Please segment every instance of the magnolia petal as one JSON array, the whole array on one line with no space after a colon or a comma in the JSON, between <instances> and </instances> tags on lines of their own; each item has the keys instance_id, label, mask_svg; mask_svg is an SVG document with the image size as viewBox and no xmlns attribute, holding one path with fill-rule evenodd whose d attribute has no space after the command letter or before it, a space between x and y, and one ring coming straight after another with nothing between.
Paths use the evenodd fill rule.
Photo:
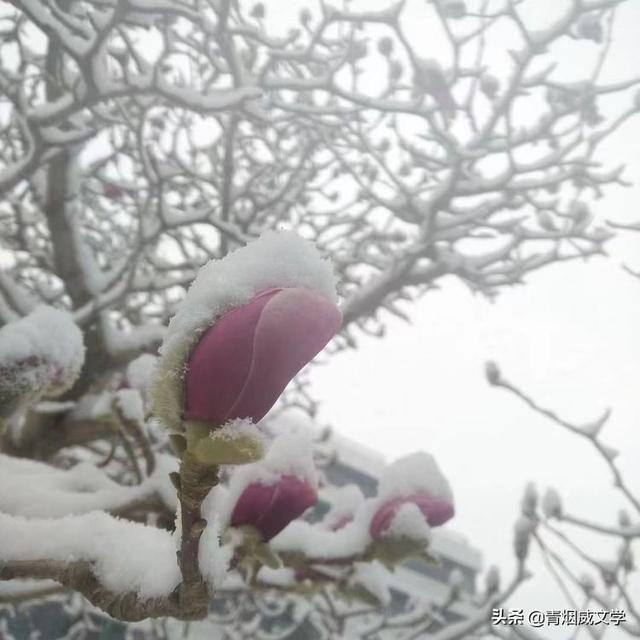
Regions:
<instances>
[{"instance_id":1,"label":"magnolia petal","mask_svg":"<svg viewBox=\"0 0 640 640\"><path fill-rule=\"evenodd\" d=\"M185 383L185 418L219 425L238 418L248 418L257 423L268 412L290 381L327 343L339 329L342 315L336 305L317 292L302 288L270 289L258 295L247 304L228 313L207 330L194 349L189 359Z\"/></svg>"},{"instance_id":2,"label":"magnolia petal","mask_svg":"<svg viewBox=\"0 0 640 640\"><path fill-rule=\"evenodd\" d=\"M231 520L232 526L252 525L260 532L264 541L268 541L285 528L289 523L303 514L306 510L317 502L317 490L307 481L292 475L283 475L276 484L268 485L253 483L246 488L235 505Z\"/></svg>"},{"instance_id":3,"label":"magnolia petal","mask_svg":"<svg viewBox=\"0 0 640 640\"><path fill-rule=\"evenodd\" d=\"M409 503L415 504L423 514L428 525L432 527L439 526L451 519L454 515L454 508L451 502L431 495L426 493L421 493L406 497L396 497L386 502L377 510L372 519L370 525L370 533L374 539L378 539L383 536L390 526L396 514L402 505Z\"/></svg>"}]
</instances>

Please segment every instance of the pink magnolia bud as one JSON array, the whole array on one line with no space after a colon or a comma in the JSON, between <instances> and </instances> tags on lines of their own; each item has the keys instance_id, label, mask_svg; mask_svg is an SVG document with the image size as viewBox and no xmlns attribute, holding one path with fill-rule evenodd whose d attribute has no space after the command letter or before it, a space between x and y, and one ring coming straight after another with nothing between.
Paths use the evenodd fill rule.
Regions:
<instances>
[{"instance_id":1,"label":"pink magnolia bud","mask_svg":"<svg viewBox=\"0 0 640 640\"><path fill-rule=\"evenodd\" d=\"M203 421L219 425L238 418L248 418L256 423L269 411L292 378L322 349L341 327L341 314L336 305L317 292L303 288L275 288L257 294L248 303L225 314L203 334L188 359L185 382L184 419Z\"/></svg>"},{"instance_id":2,"label":"pink magnolia bud","mask_svg":"<svg viewBox=\"0 0 640 640\"><path fill-rule=\"evenodd\" d=\"M447 500L435 497L427 493L418 493L408 497L397 497L389 500L381 505L373 516L370 525L370 534L375 540L383 537L389 528L396 514L402 505L409 503L415 504L421 511L428 525L432 527L439 526L443 524L453 517L454 513L453 504Z\"/></svg>"},{"instance_id":3,"label":"pink magnolia bud","mask_svg":"<svg viewBox=\"0 0 640 640\"><path fill-rule=\"evenodd\" d=\"M124 195L124 190L117 185L110 183L106 183L103 187L103 193L104 197L115 200L121 199Z\"/></svg>"},{"instance_id":4,"label":"pink magnolia bud","mask_svg":"<svg viewBox=\"0 0 640 640\"><path fill-rule=\"evenodd\" d=\"M237 527L245 525L251 525L259 531L264 541L268 541L279 533L292 521L300 516L310 507L316 503L318 498L316 489L310 482L293 475L287 474L280 477L277 483L270 485L266 485L256 482L247 486L236 503L231 518L231 525Z\"/></svg>"},{"instance_id":5,"label":"pink magnolia bud","mask_svg":"<svg viewBox=\"0 0 640 640\"><path fill-rule=\"evenodd\" d=\"M331 531L337 531L343 528L354 520L352 515L345 515L338 519L331 527Z\"/></svg>"}]
</instances>

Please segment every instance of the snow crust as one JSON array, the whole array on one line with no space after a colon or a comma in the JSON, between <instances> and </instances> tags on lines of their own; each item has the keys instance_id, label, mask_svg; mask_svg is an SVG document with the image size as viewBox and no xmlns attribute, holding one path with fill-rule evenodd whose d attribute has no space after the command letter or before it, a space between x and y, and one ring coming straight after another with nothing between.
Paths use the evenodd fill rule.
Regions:
<instances>
[{"instance_id":1,"label":"snow crust","mask_svg":"<svg viewBox=\"0 0 640 640\"><path fill-rule=\"evenodd\" d=\"M397 511L393 518L389 527L384 533L385 537L399 538L406 537L418 541L429 543L432 539L431 530L418 506L412 503L404 503Z\"/></svg>"},{"instance_id":2,"label":"snow crust","mask_svg":"<svg viewBox=\"0 0 640 640\"><path fill-rule=\"evenodd\" d=\"M117 593L133 591L143 599L168 595L179 584L180 578L171 534L161 529L114 518L102 512L93 512L87 514L56 519L30 519L0 514L0 562L46 560L68 564L75 561L86 561L91 563L93 571L104 586Z\"/></svg>"},{"instance_id":3,"label":"snow crust","mask_svg":"<svg viewBox=\"0 0 640 640\"><path fill-rule=\"evenodd\" d=\"M379 504L378 500L369 500L364 502L354 515L353 520L337 531L330 531L321 526L311 524L302 520L296 520L289 524L282 532L272 539L270 543L274 549L281 551L297 551L303 553L308 557L320 559L327 558L344 558L361 553L370 545L372 541L369 531L369 524Z\"/></svg>"},{"instance_id":4,"label":"snow crust","mask_svg":"<svg viewBox=\"0 0 640 640\"><path fill-rule=\"evenodd\" d=\"M433 456L425 452L417 452L398 459L386 467L381 474L378 487L378 496L384 500L396 497L407 497L420 492L426 492L435 497L452 502L454 498L449 483L441 471Z\"/></svg>"},{"instance_id":5,"label":"snow crust","mask_svg":"<svg viewBox=\"0 0 640 640\"><path fill-rule=\"evenodd\" d=\"M83 364L85 350L82 333L68 312L48 306L41 305L28 315L19 320L0 327L0 366L9 365L34 358L51 368L59 369L66 379L74 379Z\"/></svg>"},{"instance_id":6,"label":"snow crust","mask_svg":"<svg viewBox=\"0 0 640 640\"><path fill-rule=\"evenodd\" d=\"M220 428L216 429L211 435L215 440L226 440L230 441L243 438L255 440L264 443L265 437L258 427L249 419L236 419L228 422Z\"/></svg>"},{"instance_id":7,"label":"snow crust","mask_svg":"<svg viewBox=\"0 0 640 640\"><path fill-rule=\"evenodd\" d=\"M312 455L312 446L308 434L301 432L282 433L271 442L263 459L253 463L234 468L224 495L215 488L207 499L216 500L216 504L219 509L221 523L226 526L230 521L233 509L244 490L251 484L257 483L267 486L274 484L284 475L293 475L305 480L316 488L318 483L317 475Z\"/></svg>"},{"instance_id":8,"label":"snow crust","mask_svg":"<svg viewBox=\"0 0 640 640\"><path fill-rule=\"evenodd\" d=\"M371 562L358 562L354 563L354 572L349 581L352 584L360 585L379 600L382 606L390 606L392 597L389 585L389 572L379 561L375 560Z\"/></svg>"},{"instance_id":9,"label":"snow crust","mask_svg":"<svg viewBox=\"0 0 640 640\"><path fill-rule=\"evenodd\" d=\"M360 488L354 484L341 487L336 487L330 486L323 488L320 492L320 500L330 503L330 508L323 520L323 524L330 529L332 529L347 519L352 517L364 500L363 494Z\"/></svg>"},{"instance_id":10,"label":"snow crust","mask_svg":"<svg viewBox=\"0 0 640 640\"><path fill-rule=\"evenodd\" d=\"M142 397L140 393L137 389L121 389L116 392L115 397L118 406L121 411L124 418L138 423L143 424L145 420L144 413L144 406Z\"/></svg>"},{"instance_id":11,"label":"snow crust","mask_svg":"<svg viewBox=\"0 0 640 640\"><path fill-rule=\"evenodd\" d=\"M177 504L176 493L168 478L169 472L177 470L177 461L173 456L161 455L156 456L156 468L151 476L138 485L124 486L113 481L99 469L88 463L80 463L68 470L57 469L43 463L0 454L0 512L27 517L51 518L90 512L96 510L114 510L157 494L169 509L175 509Z\"/></svg>"},{"instance_id":12,"label":"snow crust","mask_svg":"<svg viewBox=\"0 0 640 640\"><path fill-rule=\"evenodd\" d=\"M217 318L232 309L246 303L259 291L272 287L304 287L318 291L332 301L336 301L335 279L330 262L322 257L313 244L292 232L279 232L272 231L264 234L256 240L219 260L212 260L201 268L171 322L160 350L161 356L166 356L186 341L190 343Z\"/></svg>"},{"instance_id":13,"label":"snow crust","mask_svg":"<svg viewBox=\"0 0 640 640\"><path fill-rule=\"evenodd\" d=\"M144 394L148 388L152 380L157 363L158 357L150 354L142 354L129 363L126 370L126 381L132 388L137 389Z\"/></svg>"},{"instance_id":14,"label":"snow crust","mask_svg":"<svg viewBox=\"0 0 640 640\"><path fill-rule=\"evenodd\" d=\"M207 525L200 539L198 552L200 569L205 580L214 588L218 588L223 585L228 575L230 565L234 551L234 545L229 543L223 544L221 540L222 528L222 522L220 516L215 509L215 500L210 500L202 509L202 515L207 521Z\"/></svg>"}]
</instances>

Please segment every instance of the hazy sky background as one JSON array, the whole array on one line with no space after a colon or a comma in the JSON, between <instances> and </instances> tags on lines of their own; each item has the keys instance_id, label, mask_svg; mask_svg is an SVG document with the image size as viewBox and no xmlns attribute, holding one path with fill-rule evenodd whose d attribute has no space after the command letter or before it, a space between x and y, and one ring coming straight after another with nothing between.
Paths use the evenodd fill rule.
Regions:
<instances>
[{"instance_id":1,"label":"hazy sky background","mask_svg":"<svg viewBox=\"0 0 640 640\"><path fill-rule=\"evenodd\" d=\"M622 262L640 269L640 233L621 236L609 244L610 257L554 265L527 278L527 285L503 291L494 304L470 291L457 279L442 280L442 291L431 292L411 308L412 326L391 317L385 340L362 339L358 351L338 355L326 366L313 369L313 392L321 401L320 418L346 435L384 453L388 460L420 448L434 453L451 482L457 498L457 514L453 528L467 535L471 543L483 551L486 564L497 563L507 578L513 569L512 532L523 489L533 479L542 492L548 485L559 489L568 512L615 525L618 508L623 504L612 485L610 472L589 444L534 413L508 393L488 386L482 373L486 360L498 361L505 376L546 406L577 423L590 422L610 406L614 413L602 433L603 440L620 451L619 462L636 494L640 485L640 393L640 282L621 270ZM640 2L635 2L616 22L616 53L610 73L633 70L640 58ZM537 559L532 565L538 575L512 599L511 605L529 610L569 607ZM640 124L625 129L608 143L605 158L612 166L627 162L626 177L640 185ZM640 220L640 188L614 188L594 208L600 216L621 222ZM586 538L595 557L612 560L618 543L602 537ZM539 0L541 14L559 4L548 0ZM581 60L562 60L578 70ZM636 597L640 595L640 583L630 587ZM417 35L423 26L418 23L412 27Z\"/></svg>"}]
</instances>

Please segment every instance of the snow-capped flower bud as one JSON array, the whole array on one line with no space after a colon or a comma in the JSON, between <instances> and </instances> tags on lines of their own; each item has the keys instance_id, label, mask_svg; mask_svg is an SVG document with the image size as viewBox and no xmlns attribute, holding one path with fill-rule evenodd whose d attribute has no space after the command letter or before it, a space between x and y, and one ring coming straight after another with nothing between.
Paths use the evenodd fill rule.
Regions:
<instances>
[{"instance_id":1,"label":"snow-capped flower bud","mask_svg":"<svg viewBox=\"0 0 640 640\"><path fill-rule=\"evenodd\" d=\"M617 562L603 561L600 564L600 572L601 578L606 587L611 587L616 581L616 574L618 569Z\"/></svg>"},{"instance_id":2,"label":"snow-capped flower bud","mask_svg":"<svg viewBox=\"0 0 640 640\"><path fill-rule=\"evenodd\" d=\"M495 99L499 90L500 86L499 80L495 76L487 74L483 74L480 78L480 89L485 96L491 100Z\"/></svg>"},{"instance_id":3,"label":"snow-capped flower bud","mask_svg":"<svg viewBox=\"0 0 640 640\"><path fill-rule=\"evenodd\" d=\"M331 531L337 531L343 528L354 520L352 515L345 515L335 521L331 526Z\"/></svg>"},{"instance_id":4,"label":"snow-capped flower bud","mask_svg":"<svg viewBox=\"0 0 640 640\"><path fill-rule=\"evenodd\" d=\"M492 361L488 361L485 365L485 373L487 380L490 385L496 385L500 382L501 378L501 374L498 365Z\"/></svg>"},{"instance_id":5,"label":"snow-capped flower bud","mask_svg":"<svg viewBox=\"0 0 640 640\"><path fill-rule=\"evenodd\" d=\"M554 488L548 488L545 493L542 502L542 510L546 518L561 518L563 513L561 497Z\"/></svg>"},{"instance_id":6,"label":"snow-capped flower bud","mask_svg":"<svg viewBox=\"0 0 640 640\"><path fill-rule=\"evenodd\" d=\"M374 540L386 534L396 515L405 505L414 505L421 514L422 520L431 527L440 526L454 516L454 503L450 485L432 456L425 452L417 452L398 459L384 469L380 477L378 488L379 505L370 523L370 532Z\"/></svg>"},{"instance_id":7,"label":"snow-capped flower bud","mask_svg":"<svg viewBox=\"0 0 640 640\"><path fill-rule=\"evenodd\" d=\"M382 139L381 139L377 146L377 150L383 153L385 153L390 150L391 144L388 138L384 138Z\"/></svg>"},{"instance_id":8,"label":"snow-capped flower bud","mask_svg":"<svg viewBox=\"0 0 640 640\"><path fill-rule=\"evenodd\" d=\"M453 19L458 19L462 18L466 15L467 11L466 5L463 1L459 0L445 0L441 5L443 14L447 17Z\"/></svg>"},{"instance_id":9,"label":"snow-capped flower bud","mask_svg":"<svg viewBox=\"0 0 640 640\"><path fill-rule=\"evenodd\" d=\"M620 509L618 513L618 523L621 528L627 528L631 526L631 520L628 513L625 509Z\"/></svg>"},{"instance_id":10,"label":"snow-capped flower bud","mask_svg":"<svg viewBox=\"0 0 640 640\"><path fill-rule=\"evenodd\" d=\"M415 505L420 511L425 522L431 527L442 525L454 516L453 502L436 497L425 492L406 497L397 497L383 503L374 514L370 524L370 533L373 539L378 539L384 536L389 530L400 509L409 504Z\"/></svg>"},{"instance_id":11,"label":"snow-capped flower bud","mask_svg":"<svg viewBox=\"0 0 640 640\"><path fill-rule=\"evenodd\" d=\"M353 41L350 45L347 52L347 60L350 62L356 62L361 59L367 57L368 49L366 41Z\"/></svg>"},{"instance_id":12,"label":"snow-capped flower bud","mask_svg":"<svg viewBox=\"0 0 640 640\"><path fill-rule=\"evenodd\" d=\"M535 485L529 481L525 489L521 504L521 509L524 516L531 517L535 517L538 504L538 494Z\"/></svg>"},{"instance_id":13,"label":"snow-capped flower bud","mask_svg":"<svg viewBox=\"0 0 640 640\"><path fill-rule=\"evenodd\" d=\"M583 590L589 595L595 588L595 583L592 577L588 574L583 573L579 578L578 581Z\"/></svg>"},{"instance_id":14,"label":"snow-capped flower bud","mask_svg":"<svg viewBox=\"0 0 640 640\"><path fill-rule=\"evenodd\" d=\"M115 184L111 183L107 183L103 185L103 190L102 192L104 197L113 200L118 200L122 198L125 194L124 190L119 186Z\"/></svg>"},{"instance_id":15,"label":"snow-capped flower bud","mask_svg":"<svg viewBox=\"0 0 640 640\"><path fill-rule=\"evenodd\" d=\"M335 277L330 263L324 259L312 243L291 232L265 232L261 237L218 260L212 260L201 268L165 332L151 390L151 399L155 416L172 432L191 432L191 445L195 443L194 436L206 437L210 431L236 419L248 419L255 423L264 416L293 377L320 351L340 328L341 314L336 304Z\"/></svg>"},{"instance_id":16,"label":"snow-capped flower bud","mask_svg":"<svg viewBox=\"0 0 640 640\"><path fill-rule=\"evenodd\" d=\"M571 203L568 209L567 214L573 218L576 224L584 225L588 224L593 216L591 210L586 204L582 202L578 201Z\"/></svg>"},{"instance_id":17,"label":"snow-capped flower bud","mask_svg":"<svg viewBox=\"0 0 640 640\"><path fill-rule=\"evenodd\" d=\"M547 211L544 210L537 213L537 219L539 224L541 228L547 231L553 232L557 232L557 228L554 220L552 215Z\"/></svg>"},{"instance_id":18,"label":"snow-capped flower bud","mask_svg":"<svg viewBox=\"0 0 640 640\"><path fill-rule=\"evenodd\" d=\"M525 560L528 554L531 535L535 527L533 521L525 516L521 516L516 522L514 529L514 552L518 560Z\"/></svg>"},{"instance_id":19,"label":"snow-capped flower bud","mask_svg":"<svg viewBox=\"0 0 640 640\"><path fill-rule=\"evenodd\" d=\"M299 20L301 24L306 25L308 24L312 17L312 15L309 9L305 7L300 11L299 16Z\"/></svg>"},{"instance_id":20,"label":"snow-capped flower bud","mask_svg":"<svg viewBox=\"0 0 640 640\"><path fill-rule=\"evenodd\" d=\"M257 19L261 19L265 17L265 5L261 2L257 2L252 8L250 13L251 17L253 17Z\"/></svg>"},{"instance_id":21,"label":"snow-capped flower bud","mask_svg":"<svg viewBox=\"0 0 640 640\"><path fill-rule=\"evenodd\" d=\"M416 59L416 63L414 78L414 84L416 89L430 94L434 99L441 110L450 117L454 115L457 107L449 86L444 70L436 60L430 59Z\"/></svg>"},{"instance_id":22,"label":"snow-capped flower bud","mask_svg":"<svg viewBox=\"0 0 640 640\"><path fill-rule=\"evenodd\" d=\"M203 334L187 361L184 394L184 418L219 426L233 419L248 418L256 423L268 412L290 381L327 343L339 329L342 315L336 305L318 292L299 287L289 288L274 288L258 293L246 304L234 309L223 316Z\"/></svg>"},{"instance_id":23,"label":"snow-capped flower bud","mask_svg":"<svg viewBox=\"0 0 640 640\"><path fill-rule=\"evenodd\" d=\"M323 519L324 526L331 530L336 531L341 529L352 521L355 513L358 508L364 501L364 495L357 485L352 484L340 487L324 488L322 496L323 500L329 502L330 506L329 510Z\"/></svg>"},{"instance_id":24,"label":"snow-capped flower bud","mask_svg":"<svg viewBox=\"0 0 640 640\"><path fill-rule=\"evenodd\" d=\"M500 573L498 567L493 564L488 570L485 579L485 589L487 593L492 594L497 592L500 588Z\"/></svg>"},{"instance_id":25,"label":"snow-capped flower bud","mask_svg":"<svg viewBox=\"0 0 640 640\"><path fill-rule=\"evenodd\" d=\"M289 524L317 502L317 490L309 481L290 474L280 476L274 484L264 484L257 482L249 484L241 494L233 510L231 518L231 525L237 527L250 525L259 531L264 541L268 541L275 536Z\"/></svg>"},{"instance_id":26,"label":"snow-capped flower bud","mask_svg":"<svg viewBox=\"0 0 640 640\"><path fill-rule=\"evenodd\" d=\"M84 361L84 347L82 333L67 312L46 306L40 306L27 316L0 328L0 416L7 417L19 408L42 397L56 397L72 386L79 374Z\"/></svg>"},{"instance_id":27,"label":"snow-capped flower bud","mask_svg":"<svg viewBox=\"0 0 640 640\"><path fill-rule=\"evenodd\" d=\"M593 14L587 14L578 21L577 28L577 33L581 38L590 40L601 44L604 34L602 25L597 15Z\"/></svg>"},{"instance_id":28,"label":"snow-capped flower bud","mask_svg":"<svg viewBox=\"0 0 640 640\"><path fill-rule=\"evenodd\" d=\"M431 540L431 528L423 510L422 506L411 500L399 500L393 504L375 513L370 526L370 534L374 540L409 540L423 544L428 544Z\"/></svg>"},{"instance_id":29,"label":"snow-capped flower bud","mask_svg":"<svg viewBox=\"0 0 640 640\"><path fill-rule=\"evenodd\" d=\"M635 567L634 561L633 554L628 542L624 542L619 546L618 553L618 561L621 567L625 572L629 573L633 571Z\"/></svg>"},{"instance_id":30,"label":"snow-capped flower bud","mask_svg":"<svg viewBox=\"0 0 640 640\"><path fill-rule=\"evenodd\" d=\"M393 41L390 37L386 36L379 39L377 44L377 48L380 54L384 56L388 56L392 53L393 49Z\"/></svg>"},{"instance_id":31,"label":"snow-capped flower bud","mask_svg":"<svg viewBox=\"0 0 640 640\"><path fill-rule=\"evenodd\" d=\"M402 75L403 71L403 67L401 62L397 60L392 60L389 65L389 79L392 81L396 81L400 79Z\"/></svg>"}]
</instances>

